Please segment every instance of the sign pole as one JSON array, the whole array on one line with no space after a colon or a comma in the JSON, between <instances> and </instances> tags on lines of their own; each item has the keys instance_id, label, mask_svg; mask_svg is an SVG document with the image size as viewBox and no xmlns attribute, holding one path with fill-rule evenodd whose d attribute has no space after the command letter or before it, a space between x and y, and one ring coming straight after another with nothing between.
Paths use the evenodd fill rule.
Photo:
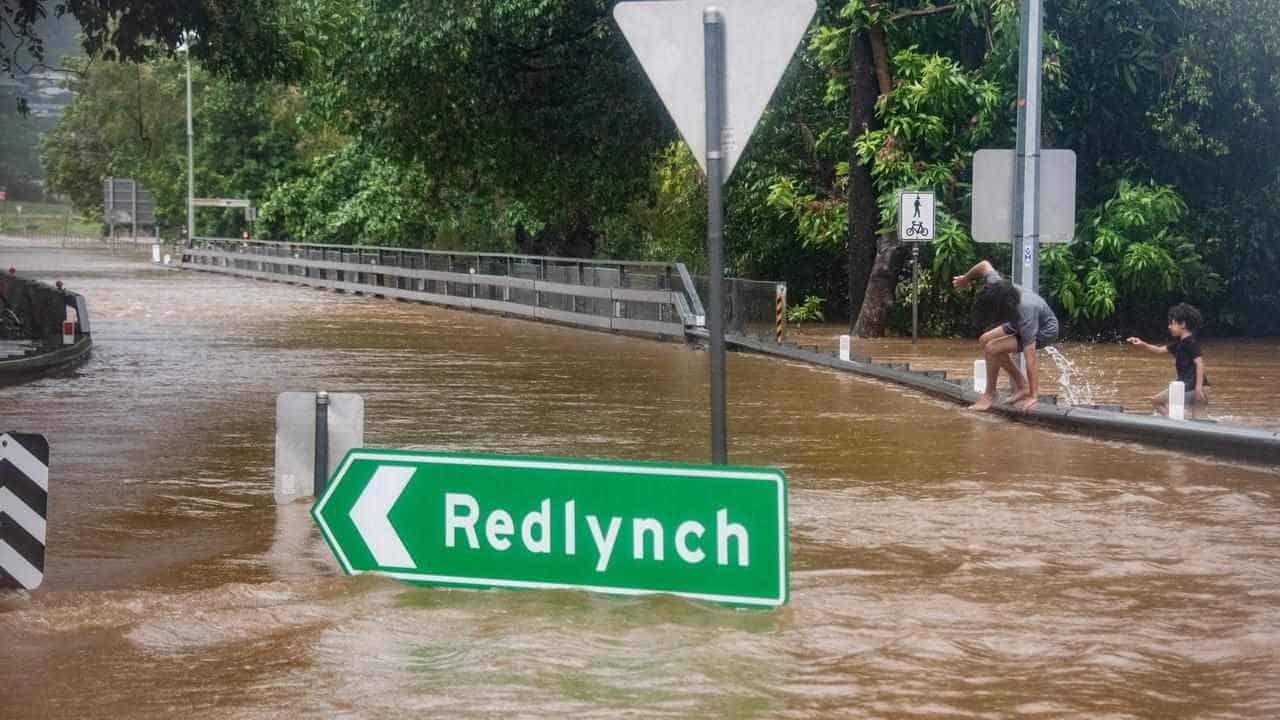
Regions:
<instances>
[{"instance_id":1,"label":"sign pole","mask_svg":"<svg viewBox=\"0 0 1280 720\"><path fill-rule=\"evenodd\" d=\"M1039 217L1042 50L1042 0L1022 0L1021 19L1021 45L1019 55L1019 92L1017 104L1017 135L1015 153L1015 173L1012 206L1014 244L1013 281L1032 292L1039 292Z\"/></svg>"},{"instance_id":2,"label":"sign pole","mask_svg":"<svg viewBox=\"0 0 1280 720\"><path fill-rule=\"evenodd\" d=\"M919 247L919 243L912 243L912 344L916 345L918 341L918 277Z\"/></svg>"},{"instance_id":3,"label":"sign pole","mask_svg":"<svg viewBox=\"0 0 1280 720\"><path fill-rule=\"evenodd\" d=\"M723 177L721 166L722 135L723 25L721 13L714 7L708 7L703 12L705 72L706 124L706 167L708 183L708 228L709 290L708 326L710 337L710 379L712 464L727 465L727 414L723 320L723 253L722 200L721 193Z\"/></svg>"},{"instance_id":4,"label":"sign pole","mask_svg":"<svg viewBox=\"0 0 1280 720\"><path fill-rule=\"evenodd\" d=\"M328 418L329 400L328 393L324 391L318 391L315 397L315 428L313 485L314 497L320 497L323 493L327 484L329 474L328 461Z\"/></svg>"}]
</instances>

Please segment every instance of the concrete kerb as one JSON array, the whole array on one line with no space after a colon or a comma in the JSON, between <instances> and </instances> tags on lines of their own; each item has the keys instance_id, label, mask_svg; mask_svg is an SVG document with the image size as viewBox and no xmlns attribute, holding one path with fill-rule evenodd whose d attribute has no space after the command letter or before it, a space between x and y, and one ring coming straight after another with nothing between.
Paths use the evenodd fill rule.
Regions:
<instances>
[{"instance_id":1,"label":"concrete kerb","mask_svg":"<svg viewBox=\"0 0 1280 720\"><path fill-rule=\"evenodd\" d=\"M1223 459L1269 465L1280 465L1280 433L1235 425L1190 421L1179 421L1153 416L1128 415L1114 410L1052 404L1041 402L1026 413L1002 402L993 406L993 411L1008 419L1108 440L1133 441L1166 449L1208 455ZM914 372L901 363L885 365L875 363L865 356L844 361L835 355L744 336L727 336L726 343L732 349L780 357L853 373L894 383L961 404L971 404L979 399L978 393L943 377L936 371ZM693 331L690 336L705 338L705 331Z\"/></svg>"}]
</instances>

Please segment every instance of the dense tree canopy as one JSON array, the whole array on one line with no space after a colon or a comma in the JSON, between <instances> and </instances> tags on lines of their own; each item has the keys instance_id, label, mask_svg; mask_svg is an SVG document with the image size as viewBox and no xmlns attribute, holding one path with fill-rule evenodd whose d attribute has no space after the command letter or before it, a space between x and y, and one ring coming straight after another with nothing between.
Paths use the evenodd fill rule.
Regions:
<instances>
[{"instance_id":1,"label":"dense tree canopy","mask_svg":"<svg viewBox=\"0 0 1280 720\"><path fill-rule=\"evenodd\" d=\"M90 54L121 61L140 61L167 53L182 44L185 31L197 34L203 39L194 52L213 69L246 78L278 77L288 73L294 65L286 32L287 12L277 0L0 0L0 72L8 75L21 68L23 56L34 63L59 62L60 58L46 58L45 38L38 26L47 17L73 16L82 28L84 47Z\"/></svg>"},{"instance_id":2,"label":"dense tree canopy","mask_svg":"<svg viewBox=\"0 0 1280 720\"><path fill-rule=\"evenodd\" d=\"M184 184L180 69L169 53L184 28L195 28L198 192L254 198L262 208L258 232L299 240L664 258L703 266L705 181L613 22L608 0L449 2L441 0L202 0L166 15L169 3L69 0L61 5L85 23L86 42L99 58L77 82L77 102L44 146L51 187L91 209L101 176L133 173L158 191L166 219L181 219ZM1218 332L1280 332L1280 211L1270 199L1280 194L1280 16L1271 0L1050 0L1046 5L1044 146L1075 149L1079 159L1077 241L1044 252L1044 292L1075 333L1125 330L1161 319L1166 304L1185 299L1203 305ZM846 311L859 333L876 334L902 328L910 272L892 231L897 191L932 188L939 196L939 238L924 251L925 324L933 333L969 333L967 298L952 291L945 278L981 256L1007 267L1009 246L975 246L969 235L973 151L1013 145L1019 9L1017 0L820 0L818 15L726 189L726 247L732 272L789 281L794 297L821 296L831 317ZM8 18L28 18L40 0L4 0ZM234 232L235 218L202 217L204 232Z\"/></svg>"}]
</instances>

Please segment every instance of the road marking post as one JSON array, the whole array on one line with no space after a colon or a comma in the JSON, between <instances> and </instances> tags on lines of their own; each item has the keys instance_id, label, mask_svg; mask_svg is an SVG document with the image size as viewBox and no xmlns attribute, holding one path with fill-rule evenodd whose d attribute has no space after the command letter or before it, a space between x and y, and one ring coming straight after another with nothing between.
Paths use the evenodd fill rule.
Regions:
<instances>
[{"instance_id":1,"label":"road marking post","mask_svg":"<svg viewBox=\"0 0 1280 720\"><path fill-rule=\"evenodd\" d=\"M47 539L49 443L41 434L0 433L0 588L15 588L30 591L37 589L44 578Z\"/></svg>"},{"instance_id":2,"label":"road marking post","mask_svg":"<svg viewBox=\"0 0 1280 720\"><path fill-rule=\"evenodd\" d=\"M1185 420L1185 384L1180 381L1175 381L1170 383L1168 390L1168 418L1176 420Z\"/></svg>"},{"instance_id":3,"label":"road marking post","mask_svg":"<svg viewBox=\"0 0 1280 720\"><path fill-rule=\"evenodd\" d=\"M775 291L775 332L777 344L782 344L784 339L786 316L785 318L786 302L786 286L782 284L777 284Z\"/></svg>"}]
</instances>

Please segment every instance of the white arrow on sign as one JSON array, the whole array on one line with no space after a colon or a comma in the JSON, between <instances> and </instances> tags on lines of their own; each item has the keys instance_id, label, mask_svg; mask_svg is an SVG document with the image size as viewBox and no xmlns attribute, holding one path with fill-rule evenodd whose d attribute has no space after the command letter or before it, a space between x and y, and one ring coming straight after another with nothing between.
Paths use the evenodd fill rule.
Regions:
<instances>
[{"instance_id":1,"label":"white arrow on sign","mask_svg":"<svg viewBox=\"0 0 1280 720\"><path fill-rule=\"evenodd\" d=\"M403 543L391 524L388 517L390 511L403 492L415 471L413 467L395 466L379 466L349 513L351 520L378 565L385 567L416 569L417 567Z\"/></svg>"},{"instance_id":2,"label":"white arrow on sign","mask_svg":"<svg viewBox=\"0 0 1280 720\"><path fill-rule=\"evenodd\" d=\"M723 178L728 179L816 10L815 0L638 0L616 4L613 14L617 22L705 174L706 162L705 69L703 11L713 7L723 16L725 39L725 105L723 117Z\"/></svg>"}]
</instances>

